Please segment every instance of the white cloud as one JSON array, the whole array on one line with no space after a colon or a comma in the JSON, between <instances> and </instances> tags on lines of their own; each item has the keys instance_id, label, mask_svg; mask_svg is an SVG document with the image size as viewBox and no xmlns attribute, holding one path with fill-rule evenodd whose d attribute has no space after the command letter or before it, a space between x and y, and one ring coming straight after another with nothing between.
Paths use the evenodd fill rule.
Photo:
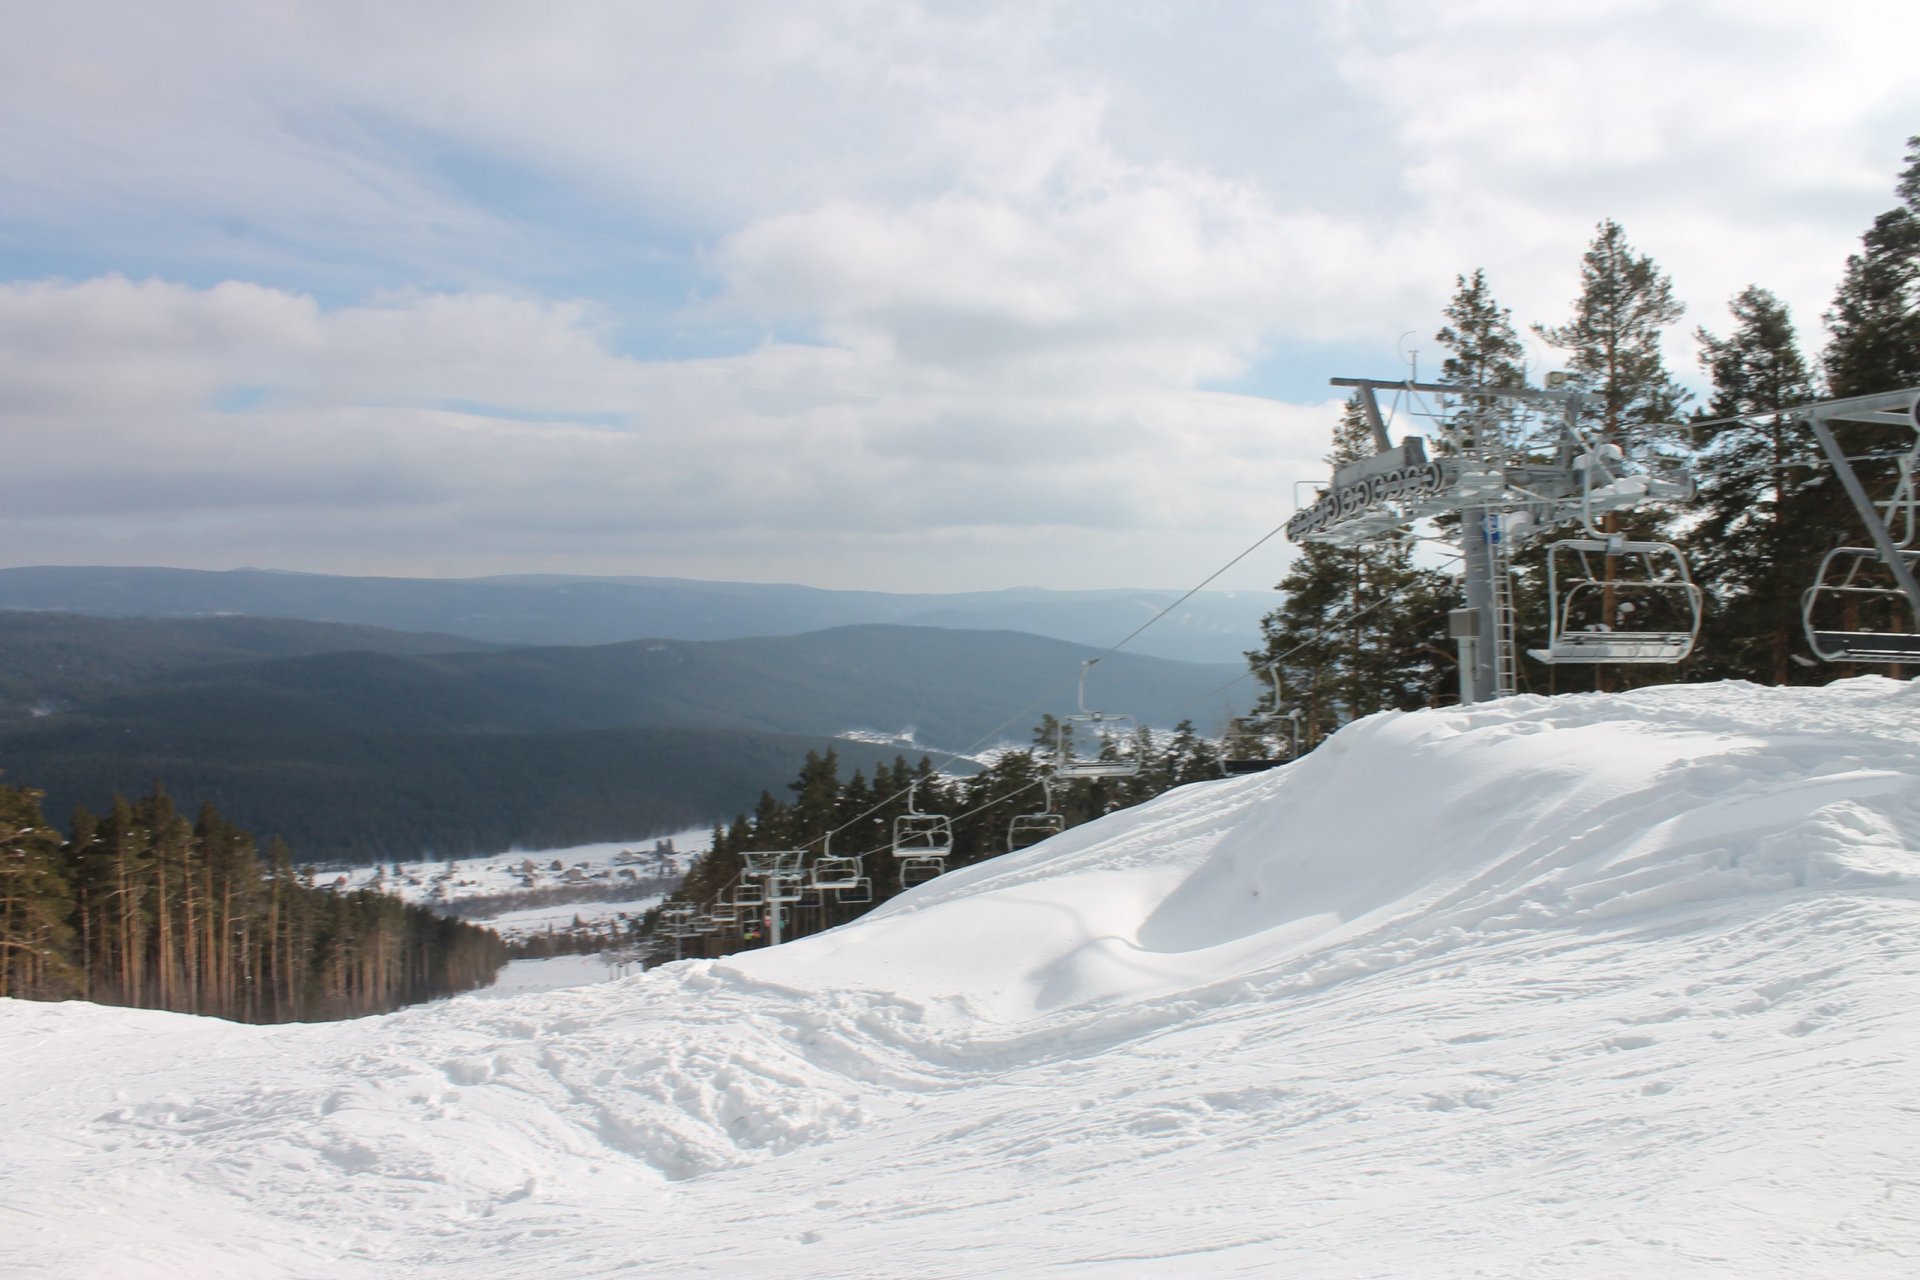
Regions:
<instances>
[{"instance_id":1,"label":"white cloud","mask_svg":"<svg viewBox=\"0 0 1920 1280\"><path fill-rule=\"evenodd\" d=\"M802 577L850 584L833 560L850 539L1071 546L1124 536L1128 550L1093 580L1111 583L1177 579L1172 558L1142 564L1136 539L1209 537L1277 522L1276 486L1245 470L1223 477L1210 450L1220 444L1276 460L1313 447L1320 417L1237 397L1141 387L1068 399L993 386L921 388L882 358L829 347L773 345L737 358L654 363L613 354L581 310L484 295L432 295L335 310L258 286L189 287L111 279L0 289L0 429L17 460L7 537L29 559L70 559L50 551L86 524L80 545L141 544L148 558L205 564L219 544L279 547L288 566L354 569L452 563L469 572L542 566L570 554L582 570L667 570L690 537L778 546L767 562L814 568ZM1087 564L1021 557L1035 582L1082 582ZM979 566L949 565L942 580L985 585ZM909 587L928 569L900 563L889 585ZM258 397L237 410L216 407L233 387Z\"/></svg>"},{"instance_id":2,"label":"white cloud","mask_svg":"<svg viewBox=\"0 0 1920 1280\"><path fill-rule=\"evenodd\" d=\"M1217 394L1206 387L1271 376L1301 346L1376 349L1378 364L1320 372L1390 374L1399 337L1427 349L1455 273L1483 267L1520 322L1564 320L1593 224L1611 215L1671 273L1690 310L1670 355L1690 375L1692 325L1720 326L1724 299L1754 280L1784 295L1810 330L1860 229L1883 206L1920 94L1901 76L1863 72L1920 35L1920 9L1890 0L1849 8L1705 0L1551 6L1512 0L1225 6L885 2L216 5L180 0L165 6L77 2L23 10L0 54L0 230L16 261L60 263L0 287L0 428L28 464L8 526L11 559L149 558L366 570L536 568L793 577L852 586L1187 584L1289 513L1292 481L1318 474L1330 410ZM686 269L698 296L656 296L619 273L654 252ZM692 359L631 336L639 306L673 313ZM548 290L552 273L600 286Z\"/></svg>"}]
</instances>

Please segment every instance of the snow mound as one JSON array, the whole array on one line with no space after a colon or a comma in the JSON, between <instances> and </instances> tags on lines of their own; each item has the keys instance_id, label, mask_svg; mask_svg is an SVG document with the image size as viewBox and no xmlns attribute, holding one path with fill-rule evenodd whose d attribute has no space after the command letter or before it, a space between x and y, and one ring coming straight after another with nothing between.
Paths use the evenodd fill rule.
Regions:
<instances>
[{"instance_id":1,"label":"snow mound","mask_svg":"<svg viewBox=\"0 0 1920 1280\"><path fill-rule=\"evenodd\" d=\"M130 1275L683 1275L1611 1275L1646 1266L1674 1275L1907 1275L1920 1238L1909 1064L1920 1047L1913 940L1920 889L1920 686L1870 677L1807 691L1697 685L1369 718L1274 774L1194 785L1022 852L945 876L844 929L771 950L507 1000L464 998L349 1024L259 1029L153 1013L1 1002L0 1273Z\"/></svg>"},{"instance_id":2,"label":"snow mound","mask_svg":"<svg viewBox=\"0 0 1920 1280\"><path fill-rule=\"evenodd\" d=\"M1695 908L1724 913L1748 898L1790 890L1915 884L1913 804L1920 795L1920 687L1867 678L1814 690L1780 690L1742 684L1668 687L1629 695L1512 698L1469 711L1376 716L1349 727L1293 767L1230 782L1198 784L1012 856L958 872L877 911L853 929L730 962L744 972L837 987L883 982L891 991L963 1002L971 1016L1005 1020L1199 989L1257 974L1295 988L1522 931L1580 927Z\"/></svg>"}]
</instances>

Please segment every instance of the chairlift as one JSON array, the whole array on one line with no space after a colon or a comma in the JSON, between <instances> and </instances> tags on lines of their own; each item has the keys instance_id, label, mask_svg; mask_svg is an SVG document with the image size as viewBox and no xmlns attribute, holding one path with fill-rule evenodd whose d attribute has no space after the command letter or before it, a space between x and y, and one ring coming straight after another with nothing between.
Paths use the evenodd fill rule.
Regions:
<instances>
[{"instance_id":1,"label":"chairlift","mask_svg":"<svg viewBox=\"0 0 1920 1280\"><path fill-rule=\"evenodd\" d=\"M1054 766L1055 776L1069 779L1137 776L1142 764L1135 737L1138 726L1132 717L1092 711L1086 707L1085 686L1087 673L1100 658L1084 660L1079 685L1079 713L1064 717L1059 725ZM1080 727L1098 744L1093 750L1076 753L1074 740Z\"/></svg>"},{"instance_id":2,"label":"chairlift","mask_svg":"<svg viewBox=\"0 0 1920 1280\"><path fill-rule=\"evenodd\" d=\"M1221 757L1218 769L1228 777L1243 777L1248 773L1263 773L1291 763L1298 752L1294 746L1300 739L1300 710L1294 707L1288 716L1247 716L1241 719L1247 729L1242 745L1250 740L1260 753ZM1288 741L1281 743L1277 729L1282 722L1288 729Z\"/></svg>"},{"instance_id":3,"label":"chairlift","mask_svg":"<svg viewBox=\"0 0 1920 1280\"><path fill-rule=\"evenodd\" d=\"M1564 539L1550 544L1547 555L1549 622L1548 646L1527 651L1533 658L1548 664L1602 663L1671 664L1687 658L1696 643L1702 623L1702 592L1693 582L1678 547L1664 542L1632 541L1617 536Z\"/></svg>"},{"instance_id":4,"label":"chairlift","mask_svg":"<svg viewBox=\"0 0 1920 1280\"><path fill-rule=\"evenodd\" d=\"M1884 501L1871 500L1853 464L1874 459L1847 457L1834 460L1850 474L1843 476L1877 546L1834 547L1824 556L1813 584L1803 595L1803 626L1814 654L1824 661L1898 664L1920 661L1920 599L1910 596L1901 578L1910 586L1920 572L1920 551L1913 547L1920 528L1920 486L1916 486L1916 471L1920 469L1920 399L1902 413L1883 415L1913 428L1915 434L1904 449L1893 455L1895 475L1892 491ZM1870 527L1874 517L1881 528Z\"/></svg>"},{"instance_id":5,"label":"chairlift","mask_svg":"<svg viewBox=\"0 0 1920 1280\"><path fill-rule=\"evenodd\" d=\"M1289 762L1298 755L1299 722L1300 710L1293 707L1283 714L1279 707L1282 685L1277 663L1267 665L1268 678L1273 690L1274 710L1267 714L1254 713L1234 720L1238 733L1229 733L1227 740L1228 749L1240 748L1239 753L1225 755L1220 762L1223 774L1230 777L1263 772ZM1284 722L1290 730L1285 756L1281 755L1277 729Z\"/></svg>"},{"instance_id":6,"label":"chairlift","mask_svg":"<svg viewBox=\"0 0 1920 1280\"><path fill-rule=\"evenodd\" d=\"M737 899L733 901L722 900L717 901L709 908L708 915L718 931L736 928L740 920Z\"/></svg>"},{"instance_id":7,"label":"chairlift","mask_svg":"<svg viewBox=\"0 0 1920 1280\"><path fill-rule=\"evenodd\" d=\"M862 864L861 858L850 856L831 856L823 855L813 865L807 886L815 890L827 890L838 891L853 887L861 880Z\"/></svg>"},{"instance_id":8,"label":"chairlift","mask_svg":"<svg viewBox=\"0 0 1920 1280\"><path fill-rule=\"evenodd\" d=\"M766 901L770 904L788 904L799 903L804 900L804 881L798 874L792 875L776 875L766 878Z\"/></svg>"},{"instance_id":9,"label":"chairlift","mask_svg":"<svg viewBox=\"0 0 1920 1280\"><path fill-rule=\"evenodd\" d=\"M1055 810L1051 776L1042 776L1041 784L1044 790L1045 801L1041 812L1015 815L1008 825L1008 851L1013 852L1030 847L1065 831L1066 823L1064 815Z\"/></svg>"},{"instance_id":10,"label":"chairlift","mask_svg":"<svg viewBox=\"0 0 1920 1280\"><path fill-rule=\"evenodd\" d=\"M946 858L931 856L905 856L898 864L900 884L904 888L910 888L925 883L938 877L946 872Z\"/></svg>"},{"instance_id":11,"label":"chairlift","mask_svg":"<svg viewBox=\"0 0 1920 1280\"><path fill-rule=\"evenodd\" d=\"M832 891L851 886L861 877L863 870L863 858L857 855L835 855L831 850L832 832L823 838L820 854L809 867L805 886L812 891Z\"/></svg>"},{"instance_id":12,"label":"chairlift","mask_svg":"<svg viewBox=\"0 0 1920 1280\"><path fill-rule=\"evenodd\" d=\"M748 850L741 853L743 864L742 875L752 878L762 878L796 874L804 858L804 850L798 849L781 850Z\"/></svg>"},{"instance_id":13,"label":"chairlift","mask_svg":"<svg viewBox=\"0 0 1920 1280\"><path fill-rule=\"evenodd\" d=\"M871 904L875 900L871 878L860 876L851 884L836 890L837 899L841 904L856 905Z\"/></svg>"},{"instance_id":14,"label":"chairlift","mask_svg":"<svg viewBox=\"0 0 1920 1280\"><path fill-rule=\"evenodd\" d=\"M683 940L699 935L695 920L695 908L690 904L672 904L662 907L657 930L664 936Z\"/></svg>"},{"instance_id":15,"label":"chairlift","mask_svg":"<svg viewBox=\"0 0 1920 1280\"><path fill-rule=\"evenodd\" d=\"M924 813L918 810L916 802L918 781L910 786L908 797L908 812L895 818L893 824L892 853L897 858L946 858L953 850L953 834L950 820L946 815Z\"/></svg>"},{"instance_id":16,"label":"chairlift","mask_svg":"<svg viewBox=\"0 0 1920 1280\"><path fill-rule=\"evenodd\" d=\"M765 884L758 880L742 880L735 888L733 898L736 909L746 914L766 904Z\"/></svg>"},{"instance_id":17,"label":"chairlift","mask_svg":"<svg viewBox=\"0 0 1920 1280\"><path fill-rule=\"evenodd\" d=\"M1803 594L1802 624L1814 654L1824 661L1867 663L1920 663L1920 632L1916 632L1913 608L1877 548L1840 547L1830 550L1822 560L1814 585ZM1920 574L1920 550L1897 549L1910 574ZM1835 621L1846 625L1846 629L1834 626Z\"/></svg>"}]
</instances>

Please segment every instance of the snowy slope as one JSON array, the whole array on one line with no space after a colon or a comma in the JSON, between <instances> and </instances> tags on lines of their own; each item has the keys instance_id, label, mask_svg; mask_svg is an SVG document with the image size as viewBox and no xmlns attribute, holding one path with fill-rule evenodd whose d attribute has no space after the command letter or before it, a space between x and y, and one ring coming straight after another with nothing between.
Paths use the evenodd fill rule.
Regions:
<instances>
[{"instance_id":1,"label":"snowy slope","mask_svg":"<svg viewBox=\"0 0 1920 1280\"><path fill-rule=\"evenodd\" d=\"M1277 773L1193 786L1007 858L947 876L846 929L771 951L504 1000L460 999L355 1023L270 1029L86 1006L0 1002L0 1275L14 1276L1619 1276L1911 1276L1920 1262L1920 1112L1910 1100L1920 1041L1920 687L1871 677L1812 691L1702 685L1372 718Z\"/></svg>"}]
</instances>

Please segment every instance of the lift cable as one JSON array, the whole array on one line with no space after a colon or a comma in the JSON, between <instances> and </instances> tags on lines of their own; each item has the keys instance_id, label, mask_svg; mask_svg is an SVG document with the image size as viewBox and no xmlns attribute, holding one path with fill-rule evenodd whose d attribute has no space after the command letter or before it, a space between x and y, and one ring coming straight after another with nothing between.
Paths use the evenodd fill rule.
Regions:
<instances>
[{"instance_id":1,"label":"lift cable","mask_svg":"<svg viewBox=\"0 0 1920 1280\"><path fill-rule=\"evenodd\" d=\"M1264 534L1183 594L1094 658L1083 663L1083 668L1089 667L1114 654L1282 532L1286 526L1283 522ZM966 758L996 740L1001 733L1048 702L1071 685L1077 677L1069 677L1051 687L968 746L958 751L935 750L931 753L948 761ZM821 836L803 843L805 848L871 817L910 791L910 786L877 801L864 811Z\"/></svg>"}]
</instances>

